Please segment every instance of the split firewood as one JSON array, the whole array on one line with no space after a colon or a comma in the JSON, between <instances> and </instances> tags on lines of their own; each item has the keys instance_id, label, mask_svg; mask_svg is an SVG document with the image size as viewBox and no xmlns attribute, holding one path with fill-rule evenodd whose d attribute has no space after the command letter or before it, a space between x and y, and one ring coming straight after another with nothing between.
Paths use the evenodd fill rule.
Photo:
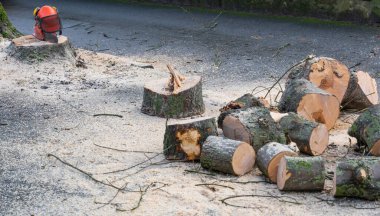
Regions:
<instances>
[{"instance_id":1,"label":"split firewood","mask_svg":"<svg viewBox=\"0 0 380 216\"><path fill-rule=\"evenodd\" d=\"M350 81L345 95L343 100L341 104L343 109L348 109L361 110L367 108L371 106L379 103L379 97L377 89L377 85L376 80L371 77L367 72L359 71L355 73L351 73Z\"/></svg>"},{"instance_id":2,"label":"split firewood","mask_svg":"<svg viewBox=\"0 0 380 216\"><path fill-rule=\"evenodd\" d=\"M202 151L200 159L201 165L203 168L208 169L219 171L224 173L231 174L239 176L243 175L253 169L255 163L256 155L254 150L251 145L247 143L239 141L213 136L209 136L205 142Z\"/></svg>"},{"instance_id":3,"label":"split firewood","mask_svg":"<svg viewBox=\"0 0 380 216\"><path fill-rule=\"evenodd\" d=\"M177 92L180 87L182 87L182 83L181 81L184 80L184 77L178 74L174 70L170 65L167 65L167 67L170 73L171 77L169 83L169 87L173 92ZM181 79L182 77L182 80Z\"/></svg>"},{"instance_id":4,"label":"split firewood","mask_svg":"<svg viewBox=\"0 0 380 216\"><path fill-rule=\"evenodd\" d=\"M274 142L270 142L258 150L257 155L257 165L258 167L266 177L268 177L271 182L276 183L277 181L277 176L278 166L280 162L281 159L285 156L297 156L297 153L292 150L289 146Z\"/></svg>"},{"instance_id":5,"label":"split firewood","mask_svg":"<svg viewBox=\"0 0 380 216\"><path fill-rule=\"evenodd\" d=\"M279 108L281 112L295 112L308 120L315 121L320 123L325 124L328 129L331 129L334 125L339 116L340 110L340 105L338 99L333 95L323 90L318 88L310 82L304 79L296 79L289 82L285 91L282 96L279 104Z\"/></svg>"},{"instance_id":6,"label":"split firewood","mask_svg":"<svg viewBox=\"0 0 380 216\"><path fill-rule=\"evenodd\" d=\"M359 146L364 146L367 152L375 156L380 156L380 105L376 105L369 108L359 116L349 129L348 134L356 138Z\"/></svg>"},{"instance_id":7,"label":"split firewood","mask_svg":"<svg viewBox=\"0 0 380 216\"><path fill-rule=\"evenodd\" d=\"M316 155L320 155L324 152L328 145L329 139L329 133L327 127L323 124L310 121L305 119L298 115L294 113L289 113L288 115L283 117L279 122L282 129L283 129L288 140L288 142L292 142L296 143L300 151L307 154L315 156Z\"/></svg>"},{"instance_id":8,"label":"split firewood","mask_svg":"<svg viewBox=\"0 0 380 216\"><path fill-rule=\"evenodd\" d=\"M234 112L227 115L224 119L222 125L223 132L224 136L231 139L243 141L247 143L251 144L256 151L264 145L269 142L279 142L283 143L286 141L285 136L282 130L276 122L272 118L268 109L264 108L256 107L252 107L242 110L237 110Z\"/></svg>"},{"instance_id":9,"label":"split firewood","mask_svg":"<svg viewBox=\"0 0 380 216\"><path fill-rule=\"evenodd\" d=\"M333 193L335 197L354 197L371 200L376 200L380 199L380 158L370 157L365 158L349 159L337 162L335 171L334 176L334 184Z\"/></svg>"},{"instance_id":10,"label":"split firewood","mask_svg":"<svg viewBox=\"0 0 380 216\"><path fill-rule=\"evenodd\" d=\"M315 57L306 60L303 64L301 64L293 69L290 73L288 77L290 79L298 79L303 78L308 80L318 87L334 95L338 98L340 104L345 94L349 83L350 77L350 73L348 68L343 64L337 60L331 58L323 57Z\"/></svg>"},{"instance_id":11,"label":"split firewood","mask_svg":"<svg viewBox=\"0 0 380 216\"><path fill-rule=\"evenodd\" d=\"M199 160L201 152L202 146L207 137L212 135L216 136L218 134L216 125L215 118L208 118L203 118L181 121L176 121L167 125L164 137L164 154L166 159L171 160Z\"/></svg>"},{"instance_id":12,"label":"split firewood","mask_svg":"<svg viewBox=\"0 0 380 216\"><path fill-rule=\"evenodd\" d=\"M320 191L324 189L325 177L326 173L324 164L325 164L323 157L290 157L286 156L281 159L279 164L277 176L277 185L279 190L290 191Z\"/></svg>"}]
</instances>

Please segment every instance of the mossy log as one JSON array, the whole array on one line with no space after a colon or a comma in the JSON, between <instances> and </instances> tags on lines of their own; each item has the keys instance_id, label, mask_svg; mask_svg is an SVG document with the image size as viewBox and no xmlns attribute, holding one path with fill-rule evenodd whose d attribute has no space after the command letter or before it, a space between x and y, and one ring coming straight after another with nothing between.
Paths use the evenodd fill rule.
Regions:
<instances>
[{"instance_id":1,"label":"mossy log","mask_svg":"<svg viewBox=\"0 0 380 216\"><path fill-rule=\"evenodd\" d=\"M288 115L283 117L280 121L281 128L283 129L288 140L288 142L292 142L296 143L300 151L307 154L315 156L320 155L324 152L328 145L329 137L329 133L327 127L323 124L318 123L307 120L298 115L294 113L289 113Z\"/></svg>"},{"instance_id":2,"label":"mossy log","mask_svg":"<svg viewBox=\"0 0 380 216\"><path fill-rule=\"evenodd\" d=\"M238 109L243 109L253 107L262 107L269 108L270 106L269 102L265 99L261 97L256 97L249 93L248 93L235 100L228 103L227 105L220 109L221 114L219 115L218 120L218 127L222 129L222 124L225 117L229 114L233 112Z\"/></svg>"},{"instance_id":3,"label":"mossy log","mask_svg":"<svg viewBox=\"0 0 380 216\"><path fill-rule=\"evenodd\" d=\"M12 39L18 37L19 37L22 35L12 24L9 20L6 12L1 3L0 1L0 37L2 37Z\"/></svg>"},{"instance_id":4,"label":"mossy log","mask_svg":"<svg viewBox=\"0 0 380 216\"><path fill-rule=\"evenodd\" d=\"M18 59L23 61L34 62L42 61L56 59L64 59L74 61L76 54L74 49L71 45L68 38L64 36L59 36L58 43L53 43L36 39L33 35L27 35L12 40L11 50L10 55L15 57Z\"/></svg>"},{"instance_id":5,"label":"mossy log","mask_svg":"<svg viewBox=\"0 0 380 216\"><path fill-rule=\"evenodd\" d=\"M370 157L362 158L349 159L342 161L338 161L336 165L336 169L334 175L334 184L333 193L335 197L354 197L366 199L371 200L380 200L380 158Z\"/></svg>"},{"instance_id":6,"label":"mossy log","mask_svg":"<svg viewBox=\"0 0 380 216\"><path fill-rule=\"evenodd\" d=\"M380 156L380 105L374 105L361 114L352 125L348 130L348 134L356 138L359 146L364 146L367 152L375 156Z\"/></svg>"},{"instance_id":7,"label":"mossy log","mask_svg":"<svg viewBox=\"0 0 380 216\"><path fill-rule=\"evenodd\" d=\"M191 76L193 77L188 77L182 82L182 86L178 90L177 92L173 92L168 89L168 79L163 79L154 81L146 84L144 88L143 102L141 110L144 113L148 115L157 116L167 118L182 118L189 117L202 114L205 112L205 106L203 101L202 92L202 84L200 76Z\"/></svg>"},{"instance_id":8,"label":"mossy log","mask_svg":"<svg viewBox=\"0 0 380 216\"><path fill-rule=\"evenodd\" d=\"M375 79L371 77L367 72L359 71L355 73L351 73L350 81L346 93L342 102L342 108L345 109L361 110L369 107L379 103L379 97L377 89L377 84Z\"/></svg>"},{"instance_id":9,"label":"mossy log","mask_svg":"<svg viewBox=\"0 0 380 216\"><path fill-rule=\"evenodd\" d=\"M218 134L216 125L215 118L201 118L199 119L194 119L183 121L176 121L167 125L164 137L164 154L167 160L199 160L203 144L207 137L212 135L216 136Z\"/></svg>"},{"instance_id":10,"label":"mossy log","mask_svg":"<svg viewBox=\"0 0 380 216\"><path fill-rule=\"evenodd\" d=\"M224 118L222 126L224 136L231 139L243 141L252 145L255 150L256 151L264 145L269 142L276 142L285 143L286 141L285 136L282 130L276 122L272 118L268 109L264 108L256 107L252 107L244 110L238 110L235 112L231 113Z\"/></svg>"},{"instance_id":11,"label":"mossy log","mask_svg":"<svg viewBox=\"0 0 380 216\"><path fill-rule=\"evenodd\" d=\"M349 82L350 78L350 74L349 69L345 65L338 61L334 59L325 57L315 57L304 61L306 62L294 68L290 73L288 77L291 79L298 79L303 78L308 80L318 87L334 95L338 98L340 104L341 100L342 101L348 87Z\"/></svg>"},{"instance_id":12,"label":"mossy log","mask_svg":"<svg viewBox=\"0 0 380 216\"><path fill-rule=\"evenodd\" d=\"M318 88L310 82L304 79L296 79L288 83L287 87L282 96L279 104L279 108L281 112L295 112L306 119L324 124L330 130L334 125L339 116L340 110L340 104L337 98L333 95L323 90Z\"/></svg>"},{"instance_id":13,"label":"mossy log","mask_svg":"<svg viewBox=\"0 0 380 216\"><path fill-rule=\"evenodd\" d=\"M277 181L277 176L278 166L281 160L284 156L297 156L297 153L292 150L289 146L274 142L270 142L258 150L257 155L257 165L258 167L262 172L271 182L276 183Z\"/></svg>"},{"instance_id":14,"label":"mossy log","mask_svg":"<svg viewBox=\"0 0 380 216\"><path fill-rule=\"evenodd\" d=\"M224 173L229 174L240 176L252 170L254 166L256 155L254 149L247 143L239 141L213 136L209 136L204 143L200 159L201 165L203 168L208 169L219 171Z\"/></svg>"},{"instance_id":15,"label":"mossy log","mask_svg":"<svg viewBox=\"0 0 380 216\"><path fill-rule=\"evenodd\" d=\"M286 156L281 159L278 169L277 178L277 185L279 190L290 191L320 191L324 189L325 177L326 173L324 164L326 163L322 157L290 157Z\"/></svg>"}]
</instances>

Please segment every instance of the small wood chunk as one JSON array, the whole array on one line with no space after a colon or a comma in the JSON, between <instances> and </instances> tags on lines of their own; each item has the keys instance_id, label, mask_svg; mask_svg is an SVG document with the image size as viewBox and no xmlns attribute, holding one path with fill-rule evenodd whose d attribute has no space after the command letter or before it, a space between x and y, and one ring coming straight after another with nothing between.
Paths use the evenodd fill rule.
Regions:
<instances>
[{"instance_id":1,"label":"small wood chunk","mask_svg":"<svg viewBox=\"0 0 380 216\"><path fill-rule=\"evenodd\" d=\"M307 120L298 115L294 113L289 113L288 115L283 117L280 121L280 124L285 133L286 137L288 138L288 142L293 142L297 144L297 146L302 153L305 153L313 156L320 155L324 152L328 145L329 139L329 133L327 127L323 124L318 123Z\"/></svg>"},{"instance_id":2,"label":"small wood chunk","mask_svg":"<svg viewBox=\"0 0 380 216\"><path fill-rule=\"evenodd\" d=\"M284 134L282 130L277 123L275 123L270 114L269 110L265 108L256 107L253 107L242 110L237 110L234 112L229 114L224 118L222 126L224 136L231 139L238 140L251 144L256 151L264 145L269 142L278 142L285 143L286 139Z\"/></svg>"},{"instance_id":3,"label":"small wood chunk","mask_svg":"<svg viewBox=\"0 0 380 216\"><path fill-rule=\"evenodd\" d=\"M212 135L217 136L217 129L216 125L215 118L208 118L203 118L187 120L183 121L176 121L167 125L164 137L164 154L166 159L171 160L187 160L191 161L195 160L199 160L201 152L202 146L207 137Z\"/></svg>"},{"instance_id":4,"label":"small wood chunk","mask_svg":"<svg viewBox=\"0 0 380 216\"><path fill-rule=\"evenodd\" d=\"M334 184L333 193L335 197L354 197L371 200L376 200L380 199L380 158L372 157L366 157L364 158L355 158L338 161L336 165L336 169L334 175Z\"/></svg>"},{"instance_id":5,"label":"small wood chunk","mask_svg":"<svg viewBox=\"0 0 380 216\"><path fill-rule=\"evenodd\" d=\"M340 105L338 99L333 95L323 90L318 88L310 82L304 79L296 79L298 80L293 80L288 84L286 89L282 96L279 104L279 108L281 112L295 112L306 119L324 124L330 130L334 125L339 116L340 110Z\"/></svg>"},{"instance_id":6,"label":"small wood chunk","mask_svg":"<svg viewBox=\"0 0 380 216\"><path fill-rule=\"evenodd\" d=\"M200 160L202 168L214 170L229 174L240 176L245 174L253 169L255 163L256 155L254 149L247 143L239 141L213 136L209 136L203 146Z\"/></svg>"},{"instance_id":7,"label":"small wood chunk","mask_svg":"<svg viewBox=\"0 0 380 216\"><path fill-rule=\"evenodd\" d=\"M349 135L355 137L358 141L358 146L365 146L367 152L374 156L380 156L380 105L374 105L361 114L352 125L349 129L348 132Z\"/></svg>"},{"instance_id":8,"label":"small wood chunk","mask_svg":"<svg viewBox=\"0 0 380 216\"><path fill-rule=\"evenodd\" d=\"M281 159L285 156L297 156L297 153L292 150L289 146L274 142L270 142L258 150L257 155L257 165L258 167L266 177L268 177L271 182L276 183L277 181L277 176L278 166L280 162Z\"/></svg>"},{"instance_id":9,"label":"small wood chunk","mask_svg":"<svg viewBox=\"0 0 380 216\"><path fill-rule=\"evenodd\" d=\"M325 164L323 157L290 157L286 156L281 159L278 169L277 178L277 185L279 190L288 191L320 191L324 189L325 177L326 173L324 164Z\"/></svg>"}]
</instances>

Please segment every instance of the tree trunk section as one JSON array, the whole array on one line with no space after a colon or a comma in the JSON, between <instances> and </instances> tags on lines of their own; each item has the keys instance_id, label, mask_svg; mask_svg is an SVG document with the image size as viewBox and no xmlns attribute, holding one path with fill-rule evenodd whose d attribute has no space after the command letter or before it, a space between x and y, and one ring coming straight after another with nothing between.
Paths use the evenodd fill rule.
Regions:
<instances>
[{"instance_id":1,"label":"tree trunk section","mask_svg":"<svg viewBox=\"0 0 380 216\"><path fill-rule=\"evenodd\" d=\"M290 72L289 77L291 79L298 79L303 78L308 80L319 88L324 90L334 95L338 98L339 104L342 101L346 92L350 78L350 74L349 69L345 65L338 61L334 59L325 57L315 57L308 60L303 64L295 68Z\"/></svg>"},{"instance_id":2,"label":"tree trunk section","mask_svg":"<svg viewBox=\"0 0 380 216\"><path fill-rule=\"evenodd\" d=\"M337 162L334 177L334 184L333 193L335 197L354 197L366 199L371 200L376 200L380 199L380 158L370 157L365 158L349 159L342 161Z\"/></svg>"},{"instance_id":3,"label":"tree trunk section","mask_svg":"<svg viewBox=\"0 0 380 216\"><path fill-rule=\"evenodd\" d=\"M304 79L299 79L289 82L285 91L282 96L279 104L279 108L281 112L295 112L306 119L324 124L330 130L334 125L339 116L340 110L340 105L338 99L333 95L323 90L318 88L310 82Z\"/></svg>"},{"instance_id":4,"label":"tree trunk section","mask_svg":"<svg viewBox=\"0 0 380 216\"><path fill-rule=\"evenodd\" d=\"M272 142L263 146L257 153L257 165L258 167L262 172L271 182L276 183L277 181L277 173L279 164L281 160L284 156L297 156L297 152L296 154L289 146L274 142Z\"/></svg>"},{"instance_id":5,"label":"tree trunk section","mask_svg":"<svg viewBox=\"0 0 380 216\"><path fill-rule=\"evenodd\" d=\"M182 118L189 117L202 114L205 112L205 106L203 101L202 92L202 85L200 76L194 76L188 77L182 82L182 87L177 91L179 92L174 93L167 89L168 79L163 79L155 81L148 83L144 86L144 91L143 102L141 111L147 115L156 116L167 118Z\"/></svg>"},{"instance_id":6,"label":"tree trunk section","mask_svg":"<svg viewBox=\"0 0 380 216\"><path fill-rule=\"evenodd\" d=\"M200 119L182 121L171 123L167 125L164 137L164 154L166 159L171 160L189 160L187 161L199 160L203 144L208 136L217 136L217 129L216 125L215 118L202 118Z\"/></svg>"},{"instance_id":7,"label":"tree trunk section","mask_svg":"<svg viewBox=\"0 0 380 216\"><path fill-rule=\"evenodd\" d=\"M284 131L287 138L289 142L293 142L296 143L301 152L308 154L313 156L320 155L324 152L328 145L329 137L329 133L327 127L323 124L318 123L307 120L294 113L290 113L281 119L280 122L281 127Z\"/></svg>"},{"instance_id":8,"label":"tree trunk section","mask_svg":"<svg viewBox=\"0 0 380 216\"><path fill-rule=\"evenodd\" d=\"M380 156L380 105L376 105L371 107L360 115L348 130L348 135L355 137L358 141L358 146L365 146L368 153L375 156Z\"/></svg>"},{"instance_id":9,"label":"tree trunk section","mask_svg":"<svg viewBox=\"0 0 380 216\"><path fill-rule=\"evenodd\" d=\"M326 173L325 172L324 159L321 157L290 157L286 156L281 159L278 169L277 178L277 183L279 190L288 191L322 191L324 188L325 177Z\"/></svg>"},{"instance_id":10,"label":"tree trunk section","mask_svg":"<svg viewBox=\"0 0 380 216\"><path fill-rule=\"evenodd\" d=\"M240 176L252 170L254 166L256 155L254 149L247 143L239 141L213 136L209 136L203 146L200 160L202 168L214 170L229 174Z\"/></svg>"},{"instance_id":11,"label":"tree trunk section","mask_svg":"<svg viewBox=\"0 0 380 216\"><path fill-rule=\"evenodd\" d=\"M252 107L244 110L238 110L228 115L224 118L222 127L224 136L231 139L238 140L251 144L256 151L260 149L264 145L269 142L276 142L285 143L286 141L285 136L282 130L277 123L275 123L270 114L269 110L265 108Z\"/></svg>"},{"instance_id":12,"label":"tree trunk section","mask_svg":"<svg viewBox=\"0 0 380 216\"><path fill-rule=\"evenodd\" d=\"M21 36L21 33L16 30L16 29L9 20L6 12L1 3L0 1L0 37L8 38L10 39L15 38Z\"/></svg>"}]
</instances>

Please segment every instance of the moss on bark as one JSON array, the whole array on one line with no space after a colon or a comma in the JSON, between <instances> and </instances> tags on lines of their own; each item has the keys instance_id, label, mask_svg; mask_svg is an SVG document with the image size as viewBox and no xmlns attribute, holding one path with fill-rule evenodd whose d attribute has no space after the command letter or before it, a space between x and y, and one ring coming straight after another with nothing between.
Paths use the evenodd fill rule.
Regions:
<instances>
[{"instance_id":1,"label":"moss on bark","mask_svg":"<svg viewBox=\"0 0 380 216\"><path fill-rule=\"evenodd\" d=\"M21 36L21 33L16 30L16 29L9 20L6 12L1 3L0 4L0 36L11 39L14 38Z\"/></svg>"}]
</instances>

